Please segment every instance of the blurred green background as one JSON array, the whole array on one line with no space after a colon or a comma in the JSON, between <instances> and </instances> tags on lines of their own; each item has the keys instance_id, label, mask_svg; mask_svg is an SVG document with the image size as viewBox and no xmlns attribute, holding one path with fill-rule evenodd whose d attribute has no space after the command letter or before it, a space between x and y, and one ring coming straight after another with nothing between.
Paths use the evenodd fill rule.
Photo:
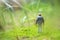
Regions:
<instances>
[{"instance_id":1,"label":"blurred green background","mask_svg":"<svg viewBox=\"0 0 60 40\"><path fill-rule=\"evenodd\" d=\"M6 4L0 5L0 40L24 40L22 39L27 40L60 40L60 0L23 0L21 3L22 6L14 7L14 10L10 9L12 8L6 8L8 7L4 5ZM36 25L35 26L35 21L39 11L41 12L43 17L44 17L45 22L43 28L43 33L38 34L37 31L38 31ZM41 36L36 36L39 35Z\"/></svg>"}]
</instances>

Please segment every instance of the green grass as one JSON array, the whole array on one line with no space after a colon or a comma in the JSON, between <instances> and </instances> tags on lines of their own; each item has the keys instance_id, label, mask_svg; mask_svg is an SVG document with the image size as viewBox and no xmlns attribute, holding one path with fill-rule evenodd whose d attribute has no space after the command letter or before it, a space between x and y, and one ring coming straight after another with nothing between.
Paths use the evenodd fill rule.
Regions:
<instances>
[{"instance_id":1,"label":"green grass","mask_svg":"<svg viewBox=\"0 0 60 40\"><path fill-rule=\"evenodd\" d=\"M3 12L3 9L1 13L1 10L0 10L0 14L1 14L0 17L1 19L0 19L0 22L2 22L4 28L5 28L5 31L2 31L0 33L1 36L0 36L0 40L16 40L16 37L19 36L20 39L24 37L29 37L28 40L60 40L60 22L59 21L60 21L60 18L59 18L60 17L60 12L57 11L51 7L51 5L47 5L45 6L45 4L44 5L41 5L41 7L39 6L39 8L36 8L36 11L35 9L34 6L32 6L33 8L31 9L31 7L29 5L28 6L26 5L24 6L24 9L26 7L27 9L26 10L19 10L15 12L11 12L12 11L6 10ZM41 33L39 34L37 33L38 30L37 29L38 27L36 27L36 25L35 25L35 20L37 15L38 15L37 13L39 9L42 9L43 11L42 11L42 16L44 17L45 20L45 23L43 27L43 33ZM27 16L26 20L24 22L22 22L22 19L24 18L24 16ZM40 35L40 36L37 36L37 35ZM28 9L30 9L28 10ZM27 12L25 13L25 12ZM4 13L2 14L2 13ZM2 15L4 15L2 16ZM35 5L36 6L36 5ZM37 5L38 6L38 5ZM58 10L58 9L57 10ZM4 24L3 23L4 23Z\"/></svg>"}]
</instances>

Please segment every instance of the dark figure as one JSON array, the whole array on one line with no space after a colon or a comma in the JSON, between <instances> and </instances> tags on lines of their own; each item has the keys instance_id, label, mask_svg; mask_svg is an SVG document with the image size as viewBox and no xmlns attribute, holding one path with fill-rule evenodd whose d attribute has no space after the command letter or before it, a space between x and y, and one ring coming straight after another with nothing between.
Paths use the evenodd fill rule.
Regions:
<instances>
[{"instance_id":1,"label":"dark figure","mask_svg":"<svg viewBox=\"0 0 60 40\"><path fill-rule=\"evenodd\" d=\"M42 17L40 13L37 18L36 23L38 27L38 33L42 32L42 25L44 24L44 20L43 15Z\"/></svg>"}]
</instances>

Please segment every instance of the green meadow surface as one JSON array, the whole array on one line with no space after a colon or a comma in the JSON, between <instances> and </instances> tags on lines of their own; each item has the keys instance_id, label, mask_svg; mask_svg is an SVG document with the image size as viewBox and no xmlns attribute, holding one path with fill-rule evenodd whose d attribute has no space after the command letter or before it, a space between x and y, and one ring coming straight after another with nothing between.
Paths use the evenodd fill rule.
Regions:
<instances>
[{"instance_id":1,"label":"green meadow surface","mask_svg":"<svg viewBox=\"0 0 60 40\"><path fill-rule=\"evenodd\" d=\"M7 10L3 8L5 7L1 8L0 6L1 11L0 9L0 22L3 26L5 29L5 30L0 32L0 40L17 40L17 38L18 36L18 39L23 40L60 40L60 14L59 10L60 10L58 7L55 8L50 5L46 5L44 4L38 7L32 6L30 7L29 5L25 5L24 8L27 10L21 9L23 10L17 10L13 12L11 10ZM37 30L38 28L35 23L36 18L38 14L38 10L39 11L38 9L43 10L42 11L42 15L44 18L45 22L43 28L43 32L39 34L37 31L39 30ZM27 18L24 20L23 20L26 15ZM57 10L58 10L58 11L57 12ZM39 36L38 37L38 35L39 35Z\"/></svg>"}]
</instances>

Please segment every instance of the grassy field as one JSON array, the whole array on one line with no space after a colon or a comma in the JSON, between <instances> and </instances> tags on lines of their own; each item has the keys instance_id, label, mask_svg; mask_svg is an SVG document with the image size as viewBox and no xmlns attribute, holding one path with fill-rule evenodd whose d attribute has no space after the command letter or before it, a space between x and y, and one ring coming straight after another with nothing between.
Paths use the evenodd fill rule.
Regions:
<instances>
[{"instance_id":1,"label":"grassy field","mask_svg":"<svg viewBox=\"0 0 60 40\"><path fill-rule=\"evenodd\" d=\"M60 13L57 7L57 9L52 7L50 4L49 6L46 5L46 6L45 5L41 5L41 7L40 8L37 8L36 9L34 8L35 6L33 8L30 8L29 4L28 6L24 6L27 7L26 11L25 10L18 10L14 12L11 12L10 10L6 10L4 8L0 8L4 10L0 10L0 22L3 26L2 27L4 27L4 31L2 31L0 32L0 40L18 40L19 39L19 40L60 40L60 18L59 17L60 17ZM38 30L37 29L38 27L36 27L35 22L37 16L39 14L37 13L38 12L38 9L42 10L42 15L44 17L44 20L45 20L44 26L43 26L43 32L39 34L37 33ZM30 9L29 8L30 8ZM58 10L58 11L57 10ZM38 36L39 35L39 36Z\"/></svg>"}]
</instances>

